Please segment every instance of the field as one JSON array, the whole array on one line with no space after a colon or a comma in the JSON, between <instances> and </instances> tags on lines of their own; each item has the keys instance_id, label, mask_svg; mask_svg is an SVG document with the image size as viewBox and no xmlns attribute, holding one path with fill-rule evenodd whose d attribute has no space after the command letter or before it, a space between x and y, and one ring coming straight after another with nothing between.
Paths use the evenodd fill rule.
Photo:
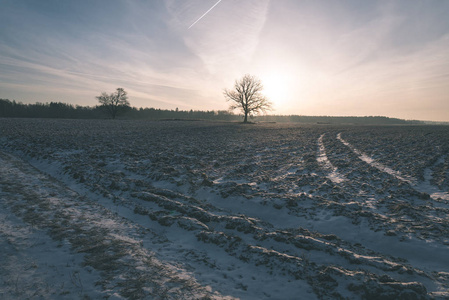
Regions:
<instances>
[{"instance_id":1,"label":"field","mask_svg":"<svg viewBox=\"0 0 449 300\"><path fill-rule=\"evenodd\" d=\"M0 299L46 298L55 299L146 299L448 299L449 292L449 126L350 126L279 124L259 124L245 125L233 123L164 121L0 119Z\"/></svg>"}]
</instances>

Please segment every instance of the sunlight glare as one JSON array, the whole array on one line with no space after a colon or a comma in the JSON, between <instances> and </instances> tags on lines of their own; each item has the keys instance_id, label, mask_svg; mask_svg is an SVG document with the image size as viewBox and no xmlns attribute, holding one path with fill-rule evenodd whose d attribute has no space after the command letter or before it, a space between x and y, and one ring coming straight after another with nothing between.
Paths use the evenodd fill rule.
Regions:
<instances>
[{"instance_id":1,"label":"sunlight glare","mask_svg":"<svg viewBox=\"0 0 449 300\"><path fill-rule=\"evenodd\" d=\"M287 76L282 73L275 72L271 72L261 77L262 82L264 87L263 92L273 104L273 109L277 110L283 107L286 102L286 98L288 95L288 89L289 89Z\"/></svg>"}]
</instances>

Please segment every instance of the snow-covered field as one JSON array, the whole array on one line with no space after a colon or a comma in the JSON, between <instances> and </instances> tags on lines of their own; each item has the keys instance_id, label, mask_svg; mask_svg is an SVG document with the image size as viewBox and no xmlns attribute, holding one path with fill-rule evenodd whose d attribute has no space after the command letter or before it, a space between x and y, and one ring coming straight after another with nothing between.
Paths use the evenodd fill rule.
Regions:
<instances>
[{"instance_id":1,"label":"snow-covered field","mask_svg":"<svg viewBox=\"0 0 449 300\"><path fill-rule=\"evenodd\" d=\"M376 127L263 124L248 125L220 123L168 121L164 122L95 120L0 119L0 299L99 299L234 299L448 299L449 292L449 126L416 126Z\"/></svg>"}]
</instances>

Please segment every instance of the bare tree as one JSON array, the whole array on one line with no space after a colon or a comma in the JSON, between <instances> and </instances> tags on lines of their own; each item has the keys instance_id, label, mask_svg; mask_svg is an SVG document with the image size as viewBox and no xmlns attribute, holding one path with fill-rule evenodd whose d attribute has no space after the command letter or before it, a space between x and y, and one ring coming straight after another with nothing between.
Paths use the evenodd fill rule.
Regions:
<instances>
[{"instance_id":1,"label":"bare tree","mask_svg":"<svg viewBox=\"0 0 449 300\"><path fill-rule=\"evenodd\" d=\"M127 92L122 88L117 88L115 93L108 94L104 92L99 96L96 97L101 105L104 107L111 117L113 119L115 119L118 113L128 108L131 105L127 99Z\"/></svg>"},{"instance_id":2,"label":"bare tree","mask_svg":"<svg viewBox=\"0 0 449 300\"><path fill-rule=\"evenodd\" d=\"M263 89L263 86L261 82L257 77L247 74L240 79L235 81L234 88L230 90L226 89L224 91L224 95L227 101L231 101L230 110L239 109L243 112L244 116L244 123L248 123L248 116L252 116L257 114L261 112L265 112L272 109L272 105L265 96L261 93Z\"/></svg>"}]
</instances>

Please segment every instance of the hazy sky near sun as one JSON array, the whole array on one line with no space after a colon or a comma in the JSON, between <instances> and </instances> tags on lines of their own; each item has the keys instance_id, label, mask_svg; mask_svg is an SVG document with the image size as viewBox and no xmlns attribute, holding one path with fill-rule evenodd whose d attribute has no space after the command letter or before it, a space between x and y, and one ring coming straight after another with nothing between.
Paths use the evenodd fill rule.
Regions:
<instances>
[{"instance_id":1,"label":"hazy sky near sun","mask_svg":"<svg viewBox=\"0 0 449 300\"><path fill-rule=\"evenodd\" d=\"M449 121L449 0L223 0L195 24L201 16L216 4L218 0L167 0L163 1L115 0L79 1L70 0L0 0L0 97L27 103L56 101L84 105L97 105L96 96L123 87L128 93L132 106L178 109L210 110L227 109L228 105L223 96L223 89L232 87L234 80L247 73L258 76L262 80L267 94L274 104L275 114L328 115L380 115L410 119Z\"/></svg>"}]
</instances>

